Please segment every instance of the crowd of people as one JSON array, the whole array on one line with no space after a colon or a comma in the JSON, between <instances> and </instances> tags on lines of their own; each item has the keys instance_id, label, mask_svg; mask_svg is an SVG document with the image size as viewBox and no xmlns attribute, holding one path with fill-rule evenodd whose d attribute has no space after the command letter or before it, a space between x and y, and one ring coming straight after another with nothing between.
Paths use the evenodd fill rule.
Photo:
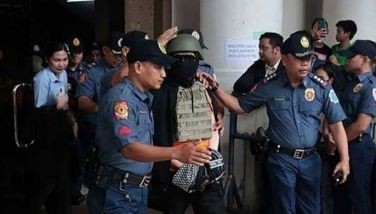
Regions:
<instances>
[{"instance_id":1,"label":"crowd of people","mask_svg":"<svg viewBox=\"0 0 376 214\"><path fill-rule=\"evenodd\" d=\"M342 20L337 23L336 43L331 48L324 43L329 31L328 22L322 18L317 18L312 23L310 31L296 31L286 39L276 32L264 32L259 39L259 58L235 81L232 94L228 94L217 82L213 67L204 60L203 49L207 49L200 31L190 28L179 30L175 27L170 28L153 41L145 32L134 30L126 33L112 32L105 43L93 42L85 52L84 41L76 34L64 42L48 42L43 47L34 49L41 56L35 68L39 69L33 79L35 116L37 137L32 151L36 168L30 189L30 213L38 213L43 206L50 213L71 213L71 205L78 205L85 201L90 213L146 213L149 206L167 213L185 213L190 204L195 213L225 213L224 193L222 181L225 172L219 139L223 132L224 107L237 114L253 111L262 105L266 106L269 123L266 133L268 140L261 159L264 193L268 205L262 206L261 213L340 213L369 214L373 213L375 143L372 138L370 125L376 113L376 79L374 75L376 60L376 45L373 41L361 39L351 42L358 28L353 20ZM333 177L338 179L337 183L332 182Z\"/></svg>"}]
</instances>

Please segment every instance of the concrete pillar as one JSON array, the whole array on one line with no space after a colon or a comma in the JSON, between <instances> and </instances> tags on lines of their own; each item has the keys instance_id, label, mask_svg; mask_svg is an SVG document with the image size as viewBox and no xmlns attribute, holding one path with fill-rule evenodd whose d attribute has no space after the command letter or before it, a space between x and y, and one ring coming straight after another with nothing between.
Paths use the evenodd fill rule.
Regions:
<instances>
[{"instance_id":1,"label":"concrete pillar","mask_svg":"<svg viewBox=\"0 0 376 214\"><path fill-rule=\"evenodd\" d=\"M200 0L200 29L203 34L204 40L209 49L204 51L204 59L214 67L219 84L230 92L235 81L253 62L259 58L258 51L258 40L260 35L266 31L273 31L281 34L283 25L283 0L270 0L267 4L262 0L236 0L232 1L224 0ZM250 153L248 144L237 140L235 144L235 175L237 184L241 186L241 195L244 195L244 204L247 210L252 211L255 205L254 158ZM248 115L238 117L238 130L241 132L254 132L258 126L266 127L267 121L265 114L265 110L261 109ZM228 159L228 132L221 138L222 152L226 159ZM225 126L228 130L228 113L225 119Z\"/></svg>"},{"instance_id":2,"label":"concrete pillar","mask_svg":"<svg viewBox=\"0 0 376 214\"><path fill-rule=\"evenodd\" d=\"M376 14L375 10L376 6L376 0L364 0L360 1L346 0L323 0L323 16L327 19L330 29L332 33L329 34L328 42L327 43L332 45L336 43L335 36L336 29L335 24L340 20L351 19L357 24L358 30L353 40L358 39L367 39L376 40L376 29L374 26L374 20L376 20Z\"/></svg>"},{"instance_id":3,"label":"concrete pillar","mask_svg":"<svg viewBox=\"0 0 376 214\"><path fill-rule=\"evenodd\" d=\"M171 0L172 8L172 26L178 26L179 29L190 28L199 29L200 25L200 0Z\"/></svg>"}]
</instances>

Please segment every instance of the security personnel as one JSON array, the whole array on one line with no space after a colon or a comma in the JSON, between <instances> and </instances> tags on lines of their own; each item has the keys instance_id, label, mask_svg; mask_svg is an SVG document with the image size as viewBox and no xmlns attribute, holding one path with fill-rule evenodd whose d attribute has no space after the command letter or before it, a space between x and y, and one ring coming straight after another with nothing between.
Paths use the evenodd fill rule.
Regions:
<instances>
[{"instance_id":1,"label":"security personnel","mask_svg":"<svg viewBox=\"0 0 376 214\"><path fill-rule=\"evenodd\" d=\"M129 73L128 77L108 91L101 101L99 109L96 144L98 148L98 160L100 164L95 177L94 184L89 191L88 200L89 213L147 213L147 187L150 181L150 177L153 161L161 161L171 159L177 159L181 161L202 165L210 160L210 152L202 150L193 143L171 148L154 147L152 137L154 130L154 126L151 108L153 97L147 90L160 88L165 76L164 66L170 65L173 61L165 54L165 50L154 40L146 40L131 49L128 56L129 68Z\"/></svg>"},{"instance_id":2,"label":"security personnel","mask_svg":"<svg viewBox=\"0 0 376 214\"><path fill-rule=\"evenodd\" d=\"M114 69L110 72L105 73L102 77L101 81L100 96L103 97L106 92L112 87L118 83L121 82L122 78L127 76L128 74L128 63L126 58L129 51L136 43L141 42L149 38L147 34L147 33L140 31L135 30L129 32L124 35L121 41L121 66L120 66L116 69Z\"/></svg>"},{"instance_id":3,"label":"security personnel","mask_svg":"<svg viewBox=\"0 0 376 214\"><path fill-rule=\"evenodd\" d=\"M268 159L267 167L272 189L272 198L273 213L320 213L320 174L321 164L320 159L314 148L318 137L318 131L320 123L319 114L324 113L337 145L340 156L340 160L333 172L341 171L343 175L341 182L345 181L349 173L349 165L346 134L341 121L345 118L344 114L337 97L330 85L326 85L316 76L309 72L313 50L311 42L305 34L294 33L282 44L282 62L286 69L279 76L267 77L262 81L250 92L240 98L236 98L226 93L213 78L203 72L200 77L205 80L225 106L237 113L249 112L262 105L266 105L269 121L269 126L266 132L272 142Z\"/></svg>"},{"instance_id":4,"label":"security personnel","mask_svg":"<svg viewBox=\"0 0 376 214\"><path fill-rule=\"evenodd\" d=\"M88 69L83 61L83 57L84 47L83 41L77 36L71 36L67 43L69 48L68 59L69 57L69 62L66 70L68 78L68 85L69 105L70 109L74 112L75 117L79 120L77 101L75 97L77 89L79 82L79 77L83 75ZM76 139L72 145L73 152L72 153L72 205L77 205L84 201L84 197L81 193L81 189L83 181L84 170L84 166L85 160L81 158L82 149L80 148L81 146L77 139Z\"/></svg>"},{"instance_id":5,"label":"security personnel","mask_svg":"<svg viewBox=\"0 0 376 214\"><path fill-rule=\"evenodd\" d=\"M95 131L97 123L97 116L98 104L100 100L100 96L101 79L104 74L116 69L120 65L121 41L124 34L115 32L109 36L107 43L103 46L102 50L104 54L104 58L94 67L83 73L79 76L79 83L76 94L76 97L78 101L78 107L80 116L79 119L79 131L78 135L81 146L82 153L81 156L82 164L81 168L85 168L85 162L91 151L94 143ZM79 197L78 203L84 199L80 193L78 193Z\"/></svg>"},{"instance_id":6,"label":"security personnel","mask_svg":"<svg viewBox=\"0 0 376 214\"><path fill-rule=\"evenodd\" d=\"M102 97L111 87L112 87L118 83L121 82L122 78L126 77L128 74L128 65L126 57L131 48L138 43L149 39L149 35L145 32L136 30L133 30L126 33L123 38L121 42L121 59L122 65L118 69L108 73L103 76L101 82L101 89L100 93ZM168 41L175 37L177 29L176 27L172 27L167 30L160 35L157 40L162 46L166 45Z\"/></svg>"},{"instance_id":7,"label":"security personnel","mask_svg":"<svg viewBox=\"0 0 376 214\"><path fill-rule=\"evenodd\" d=\"M376 43L369 40L358 40L349 48L339 53L347 59L346 68L350 75L344 73L346 81L342 82L336 89L339 100L348 118L343 121L349 143L348 142L350 161L350 167L351 173L346 183L336 188L335 203L334 205L335 213L340 213L369 214L373 213L371 202L371 181L372 169L375 158L375 145L372 140L371 135L371 129L370 125L376 114L376 79L372 73L373 60L376 58Z\"/></svg>"},{"instance_id":8,"label":"security personnel","mask_svg":"<svg viewBox=\"0 0 376 214\"><path fill-rule=\"evenodd\" d=\"M29 184L31 196L30 197L31 204L30 213L39 213L39 210L44 204L48 213L71 213L71 203L70 199L71 193L70 182L70 144L73 139L72 126L74 122L73 114L68 111L67 78L66 69L68 62L68 49L65 44L58 42L53 42L48 44L45 50L46 67L35 75L33 80L36 129L35 137L36 135L35 144L30 148L31 155L35 168Z\"/></svg>"}]
</instances>

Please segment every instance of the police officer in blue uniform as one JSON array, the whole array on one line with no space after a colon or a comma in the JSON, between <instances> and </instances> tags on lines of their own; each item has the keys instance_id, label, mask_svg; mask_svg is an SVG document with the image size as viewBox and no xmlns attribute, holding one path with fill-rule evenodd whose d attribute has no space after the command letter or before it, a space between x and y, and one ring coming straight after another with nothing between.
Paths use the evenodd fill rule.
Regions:
<instances>
[{"instance_id":1,"label":"police officer in blue uniform","mask_svg":"<svg viewBox=\"0 0 376 214\"><path fill-rule=\"evenodd\" d=\"M30 149L30 155L34 166L33 173L29 180L30 196L30 213L39 213L39 209L44 205L48 213L71 213L71 203L70 199L71 193L70 185L71 181L70 176L70 145L73 138L72 128L75 120L73 116L68 110L67 79L66 69L68 62L68 50L65 44L58 42L47 43L45 54L45 68L36 74L33 80L35 113L35 143Z\"/></svg>"},{"instance_id":2,"label":"police officer in blue uniform","mask_svg":"<svg viewBox=\"0 0 376 214\"><path fill-rule=\"evenodd\" d=\"M129 73L128 77L108 91L101 101L99 108L96 142L98 149L98 156L99 166L95 177L94 184L90 189L88 197L88 205L90 213L147 213L147 197L148 191L147 187L151 179L150 175L153 161L160 161L172 159L177 159L183 162L202 165L210 160L210 152L201 150L192 143L175 147L166 148L153 146L152 138L154 127L151 106L153 98L148 89L159 89L166 75L164 68L173 62L172 58L167 56L163 47L154 40L146 40L131 49L128 55Z\"/></svg>"},{"instance_id":3,"label":"police officer in blue uniform","mask_svg":"<svg viewBox=\"0 0 376 214\"><path fill-rule=\"evenodd\" d=\"M102 77L101 81L100 96L103 97L106 92L112 87L121 81L122 78L127 76L128 74L128 65L127 60L126 58L129 51L136 43L141 42L149 38L147 34L147 33L140 31L135 30L127 33L123 36L121 43L121 66L118 67L118 69L114 69L110 72L105 73Z\"/></svg>"},{"instance_id":4,"label":"police officer in blue uniform","mask_svg":"<svg viewBox=\"0 0 376 214\"><path fill-rule=\"evenodd\" d=\"M237 113L249 112L262 105L266 105L269 119L269 126L266 132L272 142L267 163L268 172L272 187L272 199L273 213L320 213L320 176L321 160L314 147L317 141L320 122L319 115L322 111L327 119L337 145L340 156L340 160L334 169L334 173L338 171L344 173L341 182L345 181L349 173L349 165L346 134L342 122L345 116L335 93L330 85L326 85L316 76L309 72L313 50L311 42L305 34L294 33L282 44L282 62L286 70L279 75L268 76L248 93L240 98L236 98L226 93L213 78L204 73L199 74L202 81L207 83L212 90L225 106Z\"/></svg>"},{"instance_id":5,"label":"police officer in blue uniform","mask_svg":"<svg viewBox=\"0 0 376 214\"><path fill-rule=\"evenodd\" d=\"M335 203L335 213L372 214L371 195L371 181L372 169L375 158L375 146L370 135L371 129L370 125L376 114L376 79L372 73L373 60L376 58L376 43L369 40L358 40L348 49L339 53L347 58L346 69L348 71L343 71L344 78L341 78L341 84L337 84L336 91L340 102L347 116L343 123L345 128L349 143L348 142L350 161L350 167L351 173L346 183L336 188Z\"/></svg>"},{"instance_id":6,"label":"police officer in blue uniform","mask_svg":"<svg viewBox=\"0 0 376 214\"><path fill-rule=\"evenodd\" d=\"M107 43L102 47L104 56L96 66L83 73L79 76L79 83L76 94L79 112L79 131L78 135L81 146L81 169L84 169L86 160L89 155L94 143L95 131L97 120L97 105L100 100L100 95L101 79L104 74L116 69L120 65L121 43L123 35L122 33L114 32L109 37ZM82 202L84 198L79 191L77 192L76 201L72 201L76 204ZM83 178L81 178L81 183L83 183Z\"/></svg>"}]
</instances>

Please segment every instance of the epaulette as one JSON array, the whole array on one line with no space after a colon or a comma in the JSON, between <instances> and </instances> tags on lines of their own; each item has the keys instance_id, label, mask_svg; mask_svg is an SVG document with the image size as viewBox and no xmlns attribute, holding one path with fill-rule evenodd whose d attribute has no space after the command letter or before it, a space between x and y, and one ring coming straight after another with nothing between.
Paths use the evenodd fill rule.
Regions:
<instances>
[{"instance_id":1,"label":"epaulette","mask_svg":"<svg viewBox=\"0 0 376 214\"><path fill-rule=\"evenodd\" d=\"M310 72L308 75L313 81L314 82L321 86L321 87L325 87L327 84L323 79L314 74Z\"/></svg>"},{"instance_id":2,"label":"epaulette","mask_svg":"<svg viewBox=\"0 0 376 214\"><path fill-rule=\"evenodd\" d=\"M273 72L275 73L270 74L263 79L262 81L265 85L266 84L276 79L278 79L276 78L280 75L277 75L277 72Z\"/></svg>"}]
</instances>

